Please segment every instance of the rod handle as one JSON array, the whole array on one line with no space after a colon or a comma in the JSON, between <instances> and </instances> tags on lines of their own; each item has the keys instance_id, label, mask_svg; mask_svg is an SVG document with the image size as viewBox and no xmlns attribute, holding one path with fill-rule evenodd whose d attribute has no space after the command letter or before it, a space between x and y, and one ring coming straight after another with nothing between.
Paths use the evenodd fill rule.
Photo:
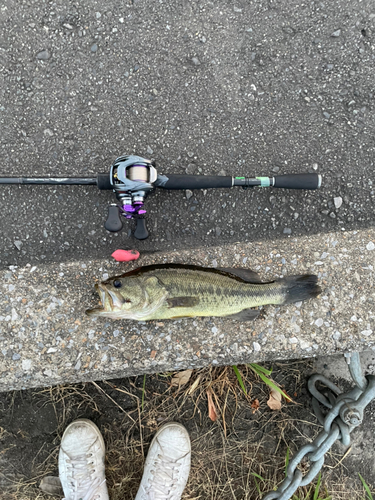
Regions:
<instances>
[{"instance_id":1,"label":"rod handle","mask_svg":"<svg viewBox=\"0 0 375 500\"><path fill-rule=\"evenodd\" d=\"M294 189L301 189L314 190L320 188L322 180L321 175L313 173L305 173L303 174L290 174L275 176L274 181L273 187L279 188Z\"/></svg>"},{"instance_id":2,"label":"rod handle","mask_svg":"<svg viewBox=\"0 0 375 500\"><path fill-rule=\"evenodd\" d=\"M172 190L197 189L222 188L231 188L233 184L233 179L229 176L217 176L195 175L173 174L169 174L165 175L159 175L154 186L164 189Z\"/></svg>"}]
</instances>

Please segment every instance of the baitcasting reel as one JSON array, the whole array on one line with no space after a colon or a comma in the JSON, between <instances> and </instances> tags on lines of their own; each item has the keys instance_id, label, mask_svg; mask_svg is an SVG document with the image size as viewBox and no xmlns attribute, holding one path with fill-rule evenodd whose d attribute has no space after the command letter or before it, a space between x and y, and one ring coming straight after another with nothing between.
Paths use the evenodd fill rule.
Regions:
<instances>
[{"instance_id":1,"label":"baitcasting reel","mask_svg":"<svg viewBox=\"0 0 375 500\"><path fill-rule=\"evenodd\" d=\"M155 166L155 162L133 155L134 156L123 156L116 159L110 170L110 181L120 205L113 204L109 208L108 217L105 223L105 228L111 232L117 232L121 230L123 226L122 217L129 219L137 219L137 224L134 236L138 239L144 239L148 237L148 233L145 223L145 215L144 202L146 197L154 188L154 184L157 180L158 175Z\"/></svg>"},{"instance_id":2,"label":"baitcasting reel","mask_svg":"<svg viewBox=\"0 0 375 500\"><path fill-rule=\"evenodd\" d=\"M119 203L113 204L109 207L105 228L112 233L122 230L124 219L135 219L137 224L134 236L139 240L148 238L148 233L145 222L146 211L144 205L147 195L156 188L175 190L221 188L230 188L236 186L240 186L244 188L255 187L270 187L292 189L303 189L314 190L320 188L322 180L321 175L313 173L279 175L272 177L263 177L247 178L243 177L170 174L166 175L158 174L154 162L135 155L123 156L116 159L112 166L109 173L103 173L91 178L80 177L72 178L43 178L9 177L0 178L0 184L80 185L95 185L101 190L113 190Z\"/></svg>"}]
</instances>

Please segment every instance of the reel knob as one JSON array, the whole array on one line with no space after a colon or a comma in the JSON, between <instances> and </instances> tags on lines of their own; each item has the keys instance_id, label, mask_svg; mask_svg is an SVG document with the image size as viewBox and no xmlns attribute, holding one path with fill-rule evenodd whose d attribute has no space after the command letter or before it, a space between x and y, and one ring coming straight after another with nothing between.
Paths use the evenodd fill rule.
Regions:
<instances>
[{"instance_id":1,"label":"reel knob","mask_svg":"<svg viewBox=\"0 0 375 500\"><path fill-rule=\"evenodd\" d=\"M123 227L122 221L121 219L119 207L116 205L112 205L108 207L108 214L107 219L104 225L105 229L106 229L111 232L119 232Z\"/></svg>"},{"instance_id":2,"label":"reel knob","mask_svg":"<svg viewBox=\"0 0 375 500\"><path fill-rule=\"evenodd\" d=\"M134 233L134 237L140 240L146 239L147 238L149 234L147 229L146 226L146 220L143 218L138 218L137 220L136 229Z\"/></svg>"}]
</instances>

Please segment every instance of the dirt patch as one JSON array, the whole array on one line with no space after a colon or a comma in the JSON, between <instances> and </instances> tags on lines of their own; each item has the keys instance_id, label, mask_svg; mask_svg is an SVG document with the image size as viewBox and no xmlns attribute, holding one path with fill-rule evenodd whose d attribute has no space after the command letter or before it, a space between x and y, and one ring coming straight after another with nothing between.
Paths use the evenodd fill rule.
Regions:
<instances>
[{"instance_id":1,"label":"dirt patch","mask_svg":"<svg viewBox=\"0 0 375 500\"><path fill-rule=\"evenodd\" d=\"M0 500L38 500L50 498L41 493L38 486L45 475L57 475L57 457L62 433L70 422L81 417L89 418L99 426L106 442L107 480L112 500L135 497L143 471L143 465L149 444L157 428L166 421L177 421L185 425L191 435L193 455L190 478L184 495L186 499L208 498L217 500L242 499L255 500L261 498L261 492L273 489L284 477L286 451L292 456L299 447L311 441L321 428L312 412L306 381L312 365L307 362L274 363L272 376L296 402L290 403L283 402L281 411L272 411L267 405L270 390L246 365L239 368L247 393L241 389L232 367L207 368L193 372L188 382L181 387L171 385L172 374L161 374L102 382L53 387L48 389L21 391L0 394ZM334 499L364 499L365 495L358 477L359 471L369 484L374 483L373 432L374 406L367 409L363 426L353 432L352 451L343 459L346 450L337 444L327 456L323 472L322 499L327 489ZM208 416L207 390L211 391L218 419L214 423ZM298 499L309 499L307 487L298 492ZM306 472L308 463L301 465Z\"/></svg>"}]
</instances>

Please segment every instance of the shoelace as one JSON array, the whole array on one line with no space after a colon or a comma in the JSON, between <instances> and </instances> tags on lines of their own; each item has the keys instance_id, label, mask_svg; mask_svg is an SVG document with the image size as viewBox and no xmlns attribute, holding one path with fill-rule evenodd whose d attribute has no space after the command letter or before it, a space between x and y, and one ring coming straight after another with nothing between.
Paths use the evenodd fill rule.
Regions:
<instances>
[{"instance_id":1,"label":"shoelace","mask_svg":"<svg viewBox=\"0 0 375 500\"><path fill-rule=\"evenodd\" d=\"M165 455L160 455L159 453L153 467L154 473L152 483L145 490L146 498L153 500L170 500L174 492L179 475L179 466L178 459L173 459Z\"/></svg>"},{"instance_id":2,"label":"shoelace","mask_svg":"<svg viewBox=\"0 0 375 500\"><path fill-rule=\"evenodd\" d=\"M77 458L66 460L71 466L71 485L73 488L73 496L70 498L66 498L62 500L94 500L100 497L96 493L100 487L106 481L105 477L102 481L100 477L96 477L94 480L90 477L94 471L92 466L93 464L88 463L88 458L87 454L83 454L76 457Z\"/></svg>"}]
</instances>

